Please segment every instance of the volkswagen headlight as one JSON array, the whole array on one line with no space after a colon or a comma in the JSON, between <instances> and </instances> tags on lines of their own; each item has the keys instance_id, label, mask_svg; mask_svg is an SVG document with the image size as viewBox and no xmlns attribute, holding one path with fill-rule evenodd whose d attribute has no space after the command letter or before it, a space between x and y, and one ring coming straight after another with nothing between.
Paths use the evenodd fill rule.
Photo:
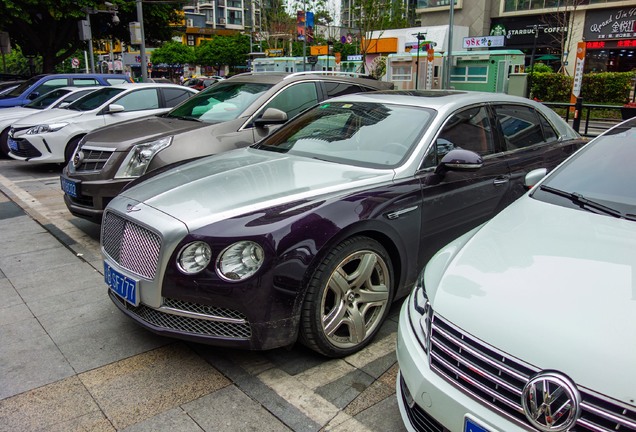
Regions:
<instances>
[{"instance_id":1,"label":"volkswagen headlight","mask_svg":"<svg viewBox=\"0 0 636 432\"><path fill-rule=\"evenodd\" d=\"M57 131L70 124L67 122L58 122L60 123L43 124L34 126L27 130L26 133L28 135L32 135L53 132Z\"/></svg>"},{"instance_id":2,"label":"volkswagen headlight","mask_svg":"<svg viewBox=\"0 0 636 432\"><path fill-rule=\"evenodd\" d=\"M217 274L223 279L229 281L240 281L250 277L258 271L264 261L264 250L259 244L252 241L239 241L226 248L219 256L216 264Z\"/></svg>"},{"instance_id":3,"label":"volkswagen headlight","mask_svg":"<svg viewBox=\"0 0 636 432\"><path fill-rule=\"evenodd\" d=\"M148 142L138 144L133 147L120 167L114 178L125 178L138 177L142 175L146 172L148 166L152 159L157 153L171 144L173 137L171 136Z\"/></svg>"},{"instance_id":4,"label":"volkswagen headlight","mask_svg":"<svg viewBox=\"0 0 636 432\"><path fill-rule=\"evenodd\" d=\"M428 353L430 344L431 328L433 314L433 310L427 295L424 279L424 271L422 271L417 281L410 299L411 303L409 310L409 316L411 325L421 344L425 352Z\"/></svg>"},{"instance_id":5,"label":"volkswagen headlight","mask_svg":"<svg viewBox=\"0 0 636 432\"><path fill-rule=\"evenodd\" d=\"M179 253L177 260L178 268L185 274L195 274L205 269L211 260L211 248L207 243L200 241L195 241L183 247Z\"/></svg>"}]
</instances>

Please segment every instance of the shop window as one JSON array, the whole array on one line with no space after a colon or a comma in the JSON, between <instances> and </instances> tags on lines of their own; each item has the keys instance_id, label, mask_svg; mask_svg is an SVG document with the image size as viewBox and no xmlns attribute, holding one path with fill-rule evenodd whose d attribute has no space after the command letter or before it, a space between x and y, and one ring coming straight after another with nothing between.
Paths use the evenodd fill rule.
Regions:
<instances>
[{"instance_id":1,"label":"shop window","mask_svg":"<svg viewBox=\"0 0 636 432\"><path fill-rule=\"evenodd\" d=\"M451 71L451 81L454 82L487 83L488 81L488 66L465 66L463 67L453 67Z\"/></svg>"},{"instance_id":2,"label":"shop window","mask_svg":"<svg viewBox=\"0 0 636 432\"><path fill-rule=\"evenodd\" d=\"M195 39L194 35L187 35L187 45L190 46L194 46L195 44Z\"/></svg>"},{"instance_id":3,"label":"shop window","mask_svg":"<svg viewBox=\"0 0 636 432\"><path fill-rule=\"evenodd\" d=\"M410 65L405 66L392 66L391 71L391 77L393 81L412 81L412 69Z\"/></svg>"}]
</instances>

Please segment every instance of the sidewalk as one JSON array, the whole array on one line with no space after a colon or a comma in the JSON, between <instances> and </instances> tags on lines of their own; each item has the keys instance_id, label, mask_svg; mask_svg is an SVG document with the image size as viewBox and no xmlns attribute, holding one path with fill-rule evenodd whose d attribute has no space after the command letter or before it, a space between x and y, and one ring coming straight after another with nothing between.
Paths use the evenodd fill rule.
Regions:
<instances>
[{"instance_id":1,"label":"sidewalk","mask_svg":"<svg viewBox=\"0 0 636 432\"><path fill-rule=\"evenodd\" d=\"M399 304L392 309L391 316L372 345L358 354L340 360L328 360L300 347L262 352L237 351L187 343L157 336L137 326L117 310L107 296L99 257L91 250L84 250L54 224L50 224L21 197L16 196L0 184L0 294L4 300L0 311L0 431L287 431L404 431L395 400L395 337Z\"/></svg>"}]
</instances>

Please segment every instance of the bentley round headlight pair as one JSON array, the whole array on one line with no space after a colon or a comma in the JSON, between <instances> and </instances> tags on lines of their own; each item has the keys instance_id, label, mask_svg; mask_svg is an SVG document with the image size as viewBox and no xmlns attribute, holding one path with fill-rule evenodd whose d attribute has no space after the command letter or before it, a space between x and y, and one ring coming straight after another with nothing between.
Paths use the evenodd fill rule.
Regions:
<instances>
[{"instance_id":1,"label":"bentley round headlight pair","mask_svg":"<svg viewBox=\"0 0 636 432\"><path fill-rule=\"evenodd\" d=\"M216 262L216 272L223 280L235 282L243 280L255 274L264 262L264 250L258 243L251 241L240 241L225 248L219 255ZM186 274L195 274L205 269L210 263L212 256L212 252L210 246L206 243L202 241L195 241L183 247L178 255L177 262L179 269Z\"/></svg>"}]
</instances>

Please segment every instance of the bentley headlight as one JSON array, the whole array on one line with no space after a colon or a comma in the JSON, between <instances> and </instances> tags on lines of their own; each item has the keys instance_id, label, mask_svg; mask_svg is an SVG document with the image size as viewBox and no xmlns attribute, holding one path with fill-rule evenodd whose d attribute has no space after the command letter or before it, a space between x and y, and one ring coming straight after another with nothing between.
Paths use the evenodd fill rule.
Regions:
<instances>
[{"instance_id":1,"label":"bentley headlight","mask_svg":"<svg viewBox=\"0 0 636 432\"><path fill-rule=\"evenodd\" d=\"M264 262L264 250L260 245L252 241L239 241L226 248L219 256L216 263L217 273L222 279L229 281L241 281L255 274Z\"/></svg>"},{"instance_id":2,"label":"bentley headlight","mask_svg":"<svg viewBox=\"0 0 636 432\"><path fill-rule=\"evenodd\" d=\"M70 124L67 122L58 122L60 123L43 124L34 126L27 130L26 133L28 135L32 135L53 132L57 131Z\"/></svg>"},{"instance_id":3,"label":"bentley headlight","mask_svg":"<svg viewBox=\"0 0 636 432\"><path fill-rule=\"evenodd\" d=\"M167 147L171 144L173 136L171 136L152 141L135 145L131 150L117 172L114 178L124 178L139 177L145 173L149 164L154 156L161 150Z\"/></svg>"},{"instance_id":4,"label":"bentley headlight","mask_svg":"<svg viewBox=\"0 0 636 432\"><path fill-rule=\"evenodd\" d=\"M412 303L409 309L409 316L411 325L417 336L425 352L428 353L430 344L431 328L433 312L429 299L427 295L424 280L424 271L422 271L417 281L410 300Z\"/></svg>"},{"instance_id":5,"label":"bentley headlight","mask_svg":"<svg viewBox=\"0 0 636 432\"><path fill-rule=\"evenodd\" d=\"M195 241L183 247L178 255L177 262L179 269L186 274L195 274L205 269L211 260L211 248L207 243L200 241Z\"/></svg>"}]
</instances>

